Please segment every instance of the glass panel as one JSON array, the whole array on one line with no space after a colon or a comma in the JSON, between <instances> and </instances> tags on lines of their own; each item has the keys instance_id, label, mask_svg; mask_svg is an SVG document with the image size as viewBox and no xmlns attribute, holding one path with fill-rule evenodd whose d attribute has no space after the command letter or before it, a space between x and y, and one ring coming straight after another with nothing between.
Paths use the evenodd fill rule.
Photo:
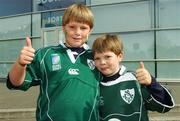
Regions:
<instances>
[{"instance_id":1,"label":"glass panel","mask_svg":"<svg viewBox=\"0 0 180 121\"><path fill-rule=\"evenodd\" d=\"M41 36L41 14L33 14L32 17L32 35L35 36Z\"/></svg>"},{"instance_id":2,"label":"glass panel","mask_svg":"<svg viewBox=\"0 0 180 121\"><path fill-rule=\"evenodd\" d=\"M31 34L30 35L31 31L31 16L29 15L25 16L21 16L9 18L4 19L0 19L0 39L4 39L11 38L21 37L30 36Z\"/></svg>"},{"instance_id":3,"label":"glass panel","mask_svg":"<svg viewBox=\"0 0 180 121\"><path fill-rule=\"evenodd\" d=\"M87 43L90 47L91 48L94 41L98 36L101 36L97 34L98 35L92 35L94 34L90 35L88 40Z\"/></svg>"},{"instance_id":4,"label":"glass panel","mask_svg":"<svg viewBox=\"0 0 180 121\"><path fill-rule=\"evenodd\" d=\"M179 13L180 9L180 0L159 0L159 25L161 27L180 27L180 11Z\"/></svg>"},{"instance_id":5,"label":"glass panel","mask_svg":"<svg viewBox=\"0 0 180 121\"><path fill-rule=\"evenodd\" d=\"M154 43L153 32L144 32L140 33L124 34L119 35L122 40L124 45L124 59L127 60L132 60L136 59L140 60L149 59L154 59Z\"/></svg>"},{"instance_id":6,"label":"glass panel","mask_svg":"<svg viewBox=\"0 0 180 121\"><path fill-rule=\"evenodd\" d=\"M123 63L122 64L126 66L129 71L134 71L139 68L140 65L139 62L129 62L123 61ZM155 76L155 66L154 62L144 62L145 67L149 72L149 74L150 72L152 76Z\"/></svg>"},{"instance_id":7,"label":"glass panel","mask_svg":"<svg viewBox=\"0 0 180 121\"><path fill-rule=\"evenodd\" d=\"M0 65L0 78L4 78L6 77L9 70L12 65L13 64L7 64L6 61L15 61L17 58L20 52L20 51L25 44L25 39L21 39L23 40L16 40L4 41L0 41L0 62L1 62ZM32 39L33 47L36 49L41 47L37 45L41 45L39 43L39 41L36 41L39 39ZM3 64L1 61L4 61Z\"/></svg>"},{"instance_id":8,"label":"glass panel","mask_svg":"<svg viewBox=\"0 0 180 121\"><path fill-rule=\"evenodd\" d=\"M43 47L43 42L41 38L38 38L34 39L33 37L32 42L33 45L32 45L35 50L36 50Z\"/></svg>"},{"instance_id":9,"label":"glass panel","mask_svg":"<svg viewBox=\"0 0 180 121\"><path fill-rule=\"evenodd\" d=\"M115 3L124 2L137 1L141 1L139 0L91 0L91 4L93 5L96 4L94 5L101 4L106 4Z\"/></svg>"},{"instance_id":10,"label":"glass panel","mask_svg":"<svg viewBox=\"0 0 180 121\"><path fill-rule=\"evenodd\" d=\"M31 5L32 0L0 0L1 4L0 2L0 16L5 16L19 14L30 12L31 12L31 8L32 4Z\"/></svg>"},{"instance_id":11,"label":"glass panel","mask_svg":"<svg viewBox=\"0 0 180 121\"><path fill-rule=\"evenodd\" d=\"M151 27L151 8L148 1L144 1L142 2L133 3L119 4L114 5L100 6L92 7L92 10L94 14L95 18L95 25L93 33L110 32L117 32L122 31L135 30L150 29Z\"/></svg>"},{"instance_id":12,"label":"glass panel","mask_svg":"<svg viewBox=\"0 0 180 121\"><path fill-rule=\"evenodd\" d=\"M174 79L178 79L179 78L180 80L180 61L174 62L170 61L172 62L158 62L157 65L157 73L158 71L157 76L159 78L165 78Z\"/></svg>"},{"instance_id":13,"label":"glass panel","mask_svg":"<svg viewBox=\"0 0 180 121\"><path fill-rule=\"evenodd\" d=\"M60 29L62 28L61 26L58 30L58 36L59 34L58 38L59 42L62 42L62 44L65 40L64 34L62 30Z\"/></svg>"},{"instance_id":14,"label":"glass panel","mask_svg":"<svg viewBox=\"0 0 180 121\"><path fill-rule=\"evenodd\" d=\"M2 64L0 62L0 78L6 78L9 71L12 65L13 64L4 64L6 63Z\"/></svg>"},{"instance_id":15,"label":"glass panel","mask_svg":"<svg viewBox=\"0 0 180 121\"><path fill-rule=\"evenodd\" d=\"M54 45L52 46L57 45L59 44L58 35L57 31L55 30L48 30L43 32L44 42L44 46L49 46Z\"/></svg>"},{"instance_id":16,"label":"glass panel","mask_svg":"<svg viewBox=\"0 0 180 121\"><path fill-rule=\"evenodd\" d=\"M180 57L180 41L179 43L180 37L180 30L172 30L174 31L170 30L172 31L161 31L157 32L157 58L160 59L179 59Z\"/></svg>"},{"instance_id":17,"label":"glass panel","mask_svg":"<svg viewBox=\"0 0 180 121\"><path fill-rule=\"evenodd\" d=\"M17 56L18 56L20 51L25 44L25 39L21 40L19 40L15 41L17 40L4 41L0 41L0 61L12 61L16 60Z\"/></svg>"},{"instance_id":18,"label":"glass panel","mask_svg":"<svg viewBox=\"0 0 180 121\"><path fill-rule=\"evenodd\" d=\"M120 34L119 36L123 42L124 48L124 60L139 60L150 59L154 59L154 36L153 32L142 32L140 33L134 33L124 34ZM100 34L98 35L90 35L88 42L88 46L89 44L90 46L91 47L95 39L99 36L100 36Z\"/></svg>"}]
</instances>

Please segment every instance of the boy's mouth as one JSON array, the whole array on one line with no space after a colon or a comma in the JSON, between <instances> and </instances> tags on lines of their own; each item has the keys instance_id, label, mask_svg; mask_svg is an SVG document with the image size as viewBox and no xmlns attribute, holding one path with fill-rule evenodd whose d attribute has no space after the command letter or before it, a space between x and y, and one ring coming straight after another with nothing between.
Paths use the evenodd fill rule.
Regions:
<instances>
[{"instance_id":1,"label":"boy's mouth","mask_svg":"<svg viewBox=\"0 0 180 121\"><path fill-rule=\"evenodd\" d=\"M71 37L74 39L83 39L80 37Z\"/></svg>"}]
</instances>

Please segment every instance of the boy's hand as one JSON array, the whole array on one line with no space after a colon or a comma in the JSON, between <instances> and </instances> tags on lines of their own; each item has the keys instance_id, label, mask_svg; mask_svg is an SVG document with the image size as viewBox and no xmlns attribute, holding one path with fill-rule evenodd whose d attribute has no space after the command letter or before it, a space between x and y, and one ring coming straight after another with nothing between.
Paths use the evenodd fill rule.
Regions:
<instances>
[{"instance_id":1,"label":"boy's hand","mask_svg":"<svg viewBox=\"0 0 180 121\"><path fill-rule=\"evenodd\" d=\"M22 49L19 56L18 60L17 60L20 65L24 67L25 65L26 67L26 65L31 63L34 57L35 49L32 47L31 40L29 37L26 37L26 44Z\"/></svg>"},{"instance_id":2,"label":"boy's hand","mask_svg":"<svg viewBox=\"0 0 180 121\"><path fill-rule=\"evenodd\" d=\"M152 80L151 77L150 72L149 74L148 70L145 69L144 64L143 62L140 62L140 69L139 67L136 71L136 76L139 81L140 84L149 85L150 85Z\"/></svg>"}]
</instances>

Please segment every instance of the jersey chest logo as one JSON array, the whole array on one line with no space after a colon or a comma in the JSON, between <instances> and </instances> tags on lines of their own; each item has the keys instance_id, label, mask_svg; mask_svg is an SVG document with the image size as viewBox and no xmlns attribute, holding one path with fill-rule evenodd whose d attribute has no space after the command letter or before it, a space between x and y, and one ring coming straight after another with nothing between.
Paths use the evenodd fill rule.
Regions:
<instances>
[{"instance_id":1,"label":"jersey chest logo","mask_svg":"<svg viewBox=\"0 0 180 121\"><path fill-rule=\"evenodd\" d=\"M93 60L87 59L87 63L90 69L93 70L95 69L95 65Z\"/></svg>"},{"instance_id":2,"label":"jersey chest logo","mask_svg":"<svg viewBox=\"0 0 180 121\"><path fill-rule=\"evenodd\" d=\"M71 68L69 70L68 68L68 73L71 75L79 75L79 69L75 69Z\"/></svg>"},{"instance_id":3,"label":"jersey chest logo","mask_svg":"<svg viewBox=\"0 0 180 121\"><path fill-rule=\"evenodd\" d=\"M130 89L120 90L120 94L122 98L125 102L129 104L133 101L135 94L134 88Z\"/></svg>"},{"instance_id":4,"label":"jersey chest logo","mask_svg":"<svg viewBox=\"0 0 180 121\"><path fill-rule=\"evenodd\" d=\"M57 54L51 54L52 68L53 71L56 71L61 69L61 60L59 55Z\"/></svg>"}]
</instances>

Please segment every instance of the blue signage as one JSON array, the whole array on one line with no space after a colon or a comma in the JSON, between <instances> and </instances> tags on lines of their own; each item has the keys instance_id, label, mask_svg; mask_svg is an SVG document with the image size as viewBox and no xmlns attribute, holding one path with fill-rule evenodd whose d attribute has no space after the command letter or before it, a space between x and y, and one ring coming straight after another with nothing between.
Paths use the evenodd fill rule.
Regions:
<instances>
[{"instance_id":1,"label":"blue signage","mask_svg":"<svg viewBox=\"0 0 180 121\"><path fill-rule=\"evenodd\" d=\"M42 25L43 29L45 27L50 27L61 26L62 20L63 11L58 11L54 12L47 12L42 14Z\"/></svg>"},{"instance_id":2,"label":"blue signage","mask_svg":"<svg viewBox=\"0 0 180 121\"><path fill-rule=\"evenodd\" d=\"M32 0L0 0L1 4L0 2L0 16L5 16L19 14L30 12L32 12Z\"/></svg>"},{"instance_id":3,"label":"blue signage","mask_svg":"<svg viewBox=\"0 0 180 121\"><path fill-rule=\"evenodd\" d=\"M54 9L65 8L72 4L76 3L80 3L85 4L85 0L37 0L38 10L38 11L47 10Z\"/></svg>"},{"instance_id":4,"label":"blue signage","mask_svg":"<svg viewBox=\"0 0 180 121\"><path fill-rule=\"evenodd\" d=\"M48 10L61 8L65 8L72 4L76 3L80 3L85 4L85 0L38 0L37 2L38 6L38 10L42 11L43 10ZM62 22L62 18L64 11L47 11L49 12L42 13L42 25L43 29L45 27L50 27L61 26Z\"/></svg>"}]
</instances>

